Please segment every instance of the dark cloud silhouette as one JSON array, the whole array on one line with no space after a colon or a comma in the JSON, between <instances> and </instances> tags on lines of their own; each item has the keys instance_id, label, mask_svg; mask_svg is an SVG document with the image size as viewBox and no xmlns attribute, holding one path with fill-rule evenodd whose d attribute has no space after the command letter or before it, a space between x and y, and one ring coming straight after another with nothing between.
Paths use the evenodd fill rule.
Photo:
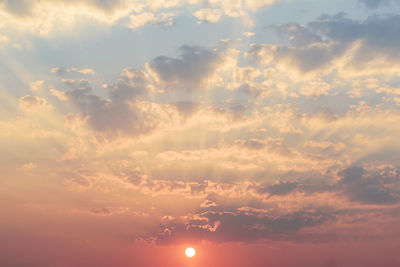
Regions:
<instances>
[{"instance_id":1,"label":"dark cloud silhouette","mask_svg":"<svg viewBox=\"0 0 400 267\"><path fill-rule=\"evenodd\" d=\"M227 242L253 242L258 240L273 239L289 239L294 238L296 232L303 228L317 226L336 218L332 215L319 211L306 212L308 211L295 212L283 215L272 215L259 210L254 210L246 206L235 211L225 211L221 212L215 211L208 211L190 216L185 223L177 223L173 221L162 226L161 233L156 235L157 242L162 243L185 241L192 239L195 240L203 239L218 243Z\"/></svg>"},{"instance_id":2,"label":"dark cloud silhouette","mask_svg":"<svg viewBox=\"0 0 400 267\"><path fill-rule=\"evenodd\" d=\"M222 48L207 49L201 47L184 45L179 50L181 53L180 57L176 58L172 58L164 56L155 57L151 62L148 63L148 67L157 77L165 85L177 88L184 88L189 90L194 89L198 89L202 84L205 78L213 74L219 64L223 62L224 57Z\"/></svg>"}]
</instances>

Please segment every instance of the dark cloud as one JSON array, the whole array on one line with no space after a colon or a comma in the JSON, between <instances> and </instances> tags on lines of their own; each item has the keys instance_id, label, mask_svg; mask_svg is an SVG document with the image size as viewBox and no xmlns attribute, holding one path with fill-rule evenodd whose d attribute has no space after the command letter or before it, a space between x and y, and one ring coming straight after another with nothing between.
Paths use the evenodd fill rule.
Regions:
<instances>
[{"instance_id":1,"label":"dark cloud","mask_svg":"<svg viewBox=\"0 0 400 267\"><path fill-rule=\"evenodd\" d=\"M317 226L334 219L334 216L319 211L305 212L307 211L289 213L285 215L271 215L259 210L255 210L245 207L232 212L228 211L223 212L209 211L188 217L188 220L184 223L169 222L168 224L162 226L162 232L155 237L159 243L187 241L188 239L199 240L203 239L218 243L223 242L251 242L259 240L272 239L289 239L294 238L296 232L303 228Z\"/></svg>"},{"instance_id":2,"label":"dark cloud","mask_svg":"<svg viewBox=\"0 0 400 267\"><path fill-rule=\"evenodd\" d=\"M89 124L93 130L112 136L118 133L123 133L129 135L136 135L147 132L154 128L153 120L147 118L145 113L138 108L135 104L138 97L147 94L147 78L145 73L141 71L127 68L121 74L117 83L108 85L109 93L109 99L104 99L95 95L89 94L92 88L88 87L79 88L82 84L78 82L78 89L75 82L66 83L75 90L65 92L67 97L74 103L88 120Z\"/></svg>"},{"instance_id":3,"label":"dark cloud","mask_svg":"<svg viewBox=\"0 0 400 267\"><path fill-rule=\"evenodd\" d=\"M274 184L265 184L253 187L252 190L262 197L270 197L276 195L286 195L295 192L301 192L309 195L316 193L330 192L343 195L350 200L363 204L390 205L400 202L400 193L398 189L400 182L400 171L396 168L389 167L382 169L367 170L362 167L357 167L353 166L339 171L341 178L337 183L331 184L326 183L320 180L316 181L309 180L295 181L280 181Z\"/></svg>"},{"instance_id":4,"label":"dark cloud","mask_svg":"<svg viewBox=\"0 0 400 267\"><path fill-rule=\"evenodd\" d=\"M204 79L213 74L219 64L223 62L223 49L218 48L210 49L194 46L185 45L180 48L181 55L177 58L173 58L162 56L157 57L150 62L148 64L149 69L156 75L161 82L169 86L181 88L182 87L189 90L191 89L198 88L202 85Z\"/></svg>"},{"instance_id":5,"label":"dark cloud","mask_svg":"<svg viewBox=\"0 0 400 267\"><path fill-rule=\"evenodd\" d=\"M346 46L348 46L356 41L363 41L354 56L352 61L356 66L361 68L363 64L369 62L378 57L383 57L390 62L396 61L400 61L400 56L398 53L398 48L400 44L400 15L384 16L373 16L362 22L349 19L339 15L340 16L325 16L309 24L311 28L319 32L325 36L336 42L340 42Z\"/></svg>"},{"instance_id":6,"label":"dark cloud","mask_svg":"<svg viewBox=\"0 0 400 267\"><path fill-rule=\"evenodd\" d=\"M400 63L400 56L398 52L398 48L400 44L400 15L372 16L364 21L358 21L350 19L343 12L333 16L324 15L305 26L294 24L289 24L283 25L277 28L281 34L288 34L290 45L273 45L267 44L253 45L249 53L250 56L267 64L284 64L301 72L305 73L317 70L322 70L331 67L334 60L338 59L351 49L353 49L348 62L349 66L358 69L366 68L366 64L378 59L384 59L388 67L395 63ZM352 46L357 42L358 47Z\"/></svg>"},{"instance_id":7,"label":"dark cloud","mask_svg":"<svg viewBox=\"0 0 400 267\"><path fill-rule=\"evenodd\" d=\"M266 193L269 195L286 195L292 192L297 189L298 189L299 183L297 182L287 182L279 181L281 182L272 185L262 186L259 187L257 191L260 193L264 194Z\"/></svg>"},{"instance_id":8,"label":"dark cloud","mask_svg":"<svg viewBox=\"0 0 400 267\"><path fill-rule=\"evenodd\" d=\"M377 173L373 172L369 173L361 167L351 167L340 172L342 179L336 186L338 190L340 190L351 200L366 204L381 204L383 205L396 203L400 201L400 197L399 192L395 192L392 188L393 183L400 181L400 177L397 171L389 176L384 175L384 173Z\"/></svg>"}]
</instances>

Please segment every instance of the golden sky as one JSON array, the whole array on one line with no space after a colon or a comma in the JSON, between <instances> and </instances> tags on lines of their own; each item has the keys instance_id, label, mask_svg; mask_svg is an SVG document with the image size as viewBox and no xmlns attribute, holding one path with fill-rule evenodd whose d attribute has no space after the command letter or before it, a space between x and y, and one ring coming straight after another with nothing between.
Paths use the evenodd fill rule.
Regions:
<instances>
[{"instance_id":1,"label":"golden sky","mask_svg":"<svg viewBox=\"0 0 400 267\"><path fill-rule=\"evenodd\" d=\"M398 247L400 240L400 53L400 2L396 0L169 0L72 0L0 0L0 265L10 267L135 266L139 267L176 266L242 267L289 266L361 266L400 266ZM191 259L186 258L184 252L187 246L196 247L196 255Z\"/></svg>"}]
</instances>

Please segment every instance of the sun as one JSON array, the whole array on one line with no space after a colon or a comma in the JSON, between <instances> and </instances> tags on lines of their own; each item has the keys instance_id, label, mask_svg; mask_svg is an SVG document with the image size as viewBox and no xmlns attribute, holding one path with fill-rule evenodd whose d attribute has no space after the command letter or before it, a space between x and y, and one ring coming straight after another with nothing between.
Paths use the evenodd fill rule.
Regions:
<instances>
[{"instance_id":1,"label":"sun","mask_svg":"<svg viewBox=\"0 0 400 267\"><path fill-rule=\"evenodd\" d=\"M194 257L196 252L194 248L190 247L189 247L187 248L186 248L185 252L186 256L190 258Z\"/></svg>"}]
</instances>

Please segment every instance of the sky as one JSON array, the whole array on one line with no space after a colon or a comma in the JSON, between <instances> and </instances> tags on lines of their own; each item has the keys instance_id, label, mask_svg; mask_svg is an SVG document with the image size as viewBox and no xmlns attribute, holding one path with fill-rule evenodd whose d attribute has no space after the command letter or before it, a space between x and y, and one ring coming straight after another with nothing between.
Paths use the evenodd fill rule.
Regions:
<instances>
[{"instance_id":1,"label":"sky","mask_svg":"<svg viewBox=\"0 0 400 267\"><path fill-rule=\"evenodd\" d=\"M0 265L12 267L92 267L181 267L290 267L347 267L400 266L399 246L400 242L400 0L179 0L0 0ZM190 246L196 249L196 257L186 258L184 252Z\"/></svg>"}]
</instances>

